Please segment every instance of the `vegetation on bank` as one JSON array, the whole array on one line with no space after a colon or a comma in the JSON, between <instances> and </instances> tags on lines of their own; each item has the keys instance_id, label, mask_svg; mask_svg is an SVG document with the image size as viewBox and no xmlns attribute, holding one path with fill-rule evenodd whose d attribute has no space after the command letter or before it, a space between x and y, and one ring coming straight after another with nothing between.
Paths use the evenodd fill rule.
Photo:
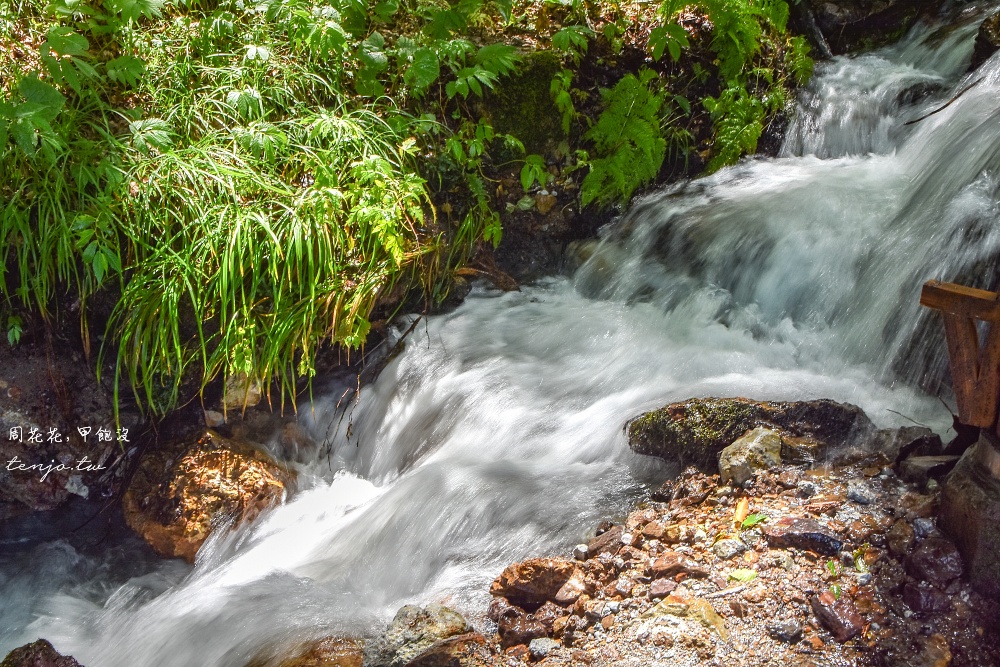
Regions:
<instances>
[{"instance_id":1,"label":"vegetation on bank","mask_svg":"<svg viewBox=\"0 0 1000 667\"><path fill-rule=\"evenodd\" d=\"M0 0L0 289L0 317L12 346L35 329L79 318L85 349L106 361L145 409L163 413L218 376L245 375L293 399L300 382L314 375L319 348L328 344L357 349L369 334L373 311L394 305L388 296L418 287L429 305L444 299L454 276L478 251L500 243L502 232L497 182L503 170L515 169L523 192L545 188L555 173L579 173L581 206L623 206L638 189L657 180L666 165L698 157L712 171L755 151L766 122L786 109L789 89L808 80L812 66L805 41L787 33L789 8L784 0L708 0L653 3L595 3L578 0L403 0L175 0ZM541 51L548 56L548 100L557 113L550 142L501 129L518 125L496 115L506 91ZM101 317L88 316L94 303L108 304ZM596 70L607 85L590 87Z\"/></svg>"}]
</instances>

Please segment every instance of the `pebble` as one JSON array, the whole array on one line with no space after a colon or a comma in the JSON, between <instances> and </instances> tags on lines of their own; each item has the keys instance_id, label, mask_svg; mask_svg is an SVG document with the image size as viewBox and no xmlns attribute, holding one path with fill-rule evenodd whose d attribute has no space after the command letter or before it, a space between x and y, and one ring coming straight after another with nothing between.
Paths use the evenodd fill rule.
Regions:
<instances>
[{"instance_id":1,"label":"pebble","mask_svg":"<svg viewBox=\"0 0 1000 667\"><path fill-rule=\"evenodd\" d=\"M574 547L573 554L574 558L579 561L585 561L589 555L588 546L585 544L579 544Z\"/></svg>"},{"instance_id":2,"label":"pebble","mask_svg":"<svg viewBox=\"0 0 1000 667\"><path fill-rule=\"evenodd\" d=\"M848 483L847 498L852 501L864 505L869 505L873 503L877 500L877 493L867 483L857 480L853 480Z\"/></svg>"},{"instance_id":3,"label":"pebble","mask_svg":"<svg viewBox=\"0 0 1000 667\"><path fill-rule=\"evenodd\" d=\"M559 647L561 643L547 637L532 639L528 647L529 652L533 660L540 660L544 658L554 649Z\"/></svg>"},{"instance_id":4,"label":"pebble","mask_svg":"<svg viewBox=\"0 0 1000 667\"><path fill-rule=\"evenodd\" d=\"M931 535L936 529L933 519L921 517L913 520L912 525L913 530L916 536L921 539L925 538Z\"/></svg>"},{"instance_id":5,"label":"pebble","mask_svg":"<svg viewBox=\"0 0 1000 667\"><path fill-rule=\"evenodd\" d=\"M842 643L858 635L864 627L864 622L853 603L845 594L837 598L830 591L824 591L820 595L812 597L810 601L813 611L817 618L831 633L837 641Z\"/></svg>"},{"instance_id":6,"label":"pebble","mask_svg":"<svg viewBox=\"0 0 1000 667\"><path fill-rule=\"evenodd\" d=\"M836 556L841 550L844 544L841 539L813 519L799 518L784 518L772 525L766 526L763 531L771 547L804 549L828 556Z\"/></svg>"},{"instance_id":7,"label":"pebble","mask_svg":"<svg viewBox=\"0 0 1000 667\"><path fill-rule=\"evenodd\" d=\"M796 486L800 494L804 498L809 498L815 495L819 492L819 486L814 482L807 480L799 481Z\"/></svg>"},{"instance_id":8,"label":"pebble","mask_svg":"<svg viewBox=\"0 0 1000 667\"><path fill-rule=\"evenodd\" d=\"M773 638L788 643L796 643L801 639L803 630L801 623L794 619L788 619L771 624L768 628L769 635Z\"/></svg>"},{"instance_id":9,"label":"pebble","mask_svg":"<svg viewBox=\"0 0 1000 667\"><path fill-rule=\"evenodd\" d=\"M740 540L736 539L724 539L715 543L712 549L716 556L721 559L728 560L743 553L747 550L746 544Z\"/></svg>"}]
</instances>

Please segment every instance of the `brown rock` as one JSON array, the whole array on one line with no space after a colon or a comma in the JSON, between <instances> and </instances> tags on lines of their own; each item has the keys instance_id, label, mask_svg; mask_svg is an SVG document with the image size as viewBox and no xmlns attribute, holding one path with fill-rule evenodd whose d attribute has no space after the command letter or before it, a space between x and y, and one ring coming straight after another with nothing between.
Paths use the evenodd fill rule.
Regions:
<instances>
[{"instance_id":1,"label":"brown rock","mask_svg":"<svg viewBox=\"0 0 1000 667\"><path fill-rule=\"evenodd\" d=\"M903 601L915 612L944 612L952 609L949 597L944 593L936 589L910 582L905 585L903 591Z\"/></svg>"},{"instance_id":2,"label":"brown rock","mask_svg":"<svg viewBox=\"0 0 1000 667\"><path fill-rule=\"evenodd\" d=\"M0 667L82 667L73 657L60 655L47 640L40 639L34 642L12 650L0 664Z\"/></svg>"},{"instance_id":3,"label":"brown rock","mask_svg":"<svg viewBox=\"0 0 1000 667\"><path fill-rule=\"evenodd\" d=\"M649 539L653 539L662 540L666 533L667 527L662 523L658 521L652 521L644 526L641 532L643 536Z\"/></svg>"},{"instance_id":4,"label":"brown rock","mask_svg":"<svg viewBox=\"0 0 1000 667\"><path fill-rule=\"evenodd\" d=\"M920 579L934 583L945 584L961 576L963 569L962 559L954 543L942 538L928 538L921 543L906 560L907 571L912 575Z\"/></svg>"},{"instance_id":5,"label":"brown rock","mask_svg":"<svg viewBox=\"0 0 1000 667\"><path fill-rule=\"evenodd\" d=\"M1000 13L994 13L983 21L980 26L975 42L973 55L970 63L969 72L977 69L997 51L1000 47Z\"/></svg>"},{"instance_id":6,"label":"brown rock","mask_svg":"<svg viewBox=\"0 0 1000 667\"><path fill-rule=\"evenodd\" d=\"M589 559L602 553L617 554L622 546L621 537L624 531L624 526L614 526L597 536L588 542L587 547L587 553Z\"/></svg>"},{"instance_id":7,"label":"brown rock","mask_svg":"<svg viewBox=\"0 0 1000 667\"><path fill-rule=\"evenodd\" d=\"M839 537L813 519L801 518L783 518L773 524L765 525L763 531L771 548L794 548L807 550L830 556L835 556L841 552L844 543Z\"/></svg>"},{"instance_id":8,"label":"brown rock","mask_svg":"<svg viewBox=\"0 0 1000 667\"><path fill-rule=\"evenodd\" d=\"M838 600L830 591L825 591L819 595L812 597L810 601L815 615L818 619L834 636L837 641L842 643L858 635L864 627L864 622L858 613L854 605L847 596L843 594Z\"/></svg>"},{"instance_id":9,"label":"brown rock","mask_svg":"<svg viewBox=\"0 0 1000 667\"><path fill-rule=\"evenodd\" d=\"M708 570L698 563L674 551L667 551L656 558L649 566L647 570L652 578L671 577L683 573L696 578L706 578L709 574Z\"/></svg>"},{"instance_id":10,"label":"brown rock","mask_svg":"<svg viewBox=\"0 0 1000 667\"><path fill-rule=\"evenodd\" d=\"M556 603L560 605L572 605L581 595L586 594L591 595L594 591L594 587L585 579L584 574L581 570L577 569L569 579L560 588L552 599Z\"/></svg>"},{"instance_id":11,"label":"brown rock","mask_svg":"<svg viewBox=\"0 0 1000 667\"><path fill-rule=\"evenodd\" d=\"M293 657L277 662L278 667L361 667L363 659L363 642L355 639L347 639L340 637L327 637L310 643L303 647L302 652ZM275 664L269 660L262 660L260 664Z\"/></svg>"},{"instance_id":12,"label":"brown rock","mask_svg":"<svg viewBox=\"0 0 1000 667\"><path fill-rule=\"evenodd\" d=\"M552 634L557 619L569 617L569 610L551 602L547 602L530 616L542 624L546 629L549 634Z\"/></svg>"},{"instance_id":13,"label":"brown rock","mask_svg":"<svg viewBox=\"0 0 1000 667\"><path fill-rule=\"evenodd\" d=\"M492 595L505 597L513 604L531 611L541 606L547 601L554 600L561 590L575 575L582 581L582 574L574 562L565 559L553 558L534 558L508 566L493 583L490 590ZM576 591L575 596L579 597L580 593Z\"/></svg>"},{"instance_id":14,"label":"brown rock","mask_svg":"<svg viewBox=\"0 0 1000 667\"><path fill-rule=\"evenodd\" d=\"M557 202L557 198L552 195L538 195L535 200L535 204L539 212L543 215L547 215L553 208Z\"/></svg>"},{"instance_id":15,"label":"brown rock","mask_svg":"<svg viewBox=\"0 0 1000 667\"><path fill-rule=\"evenodd\" d=\"M451 637L438 642L406 664L406 667L484 667L493 664L485 637L475 631L465 634Z\"/></svg>"},{"instance_id":16,"label":"brown rock","mask_svg":"<svg viewBox=\"0 0 1000 667\"><path fill-rule=\"evenodd\" d=\"M949 667L952 661L952 655L948 641L942 634L932 634L925 642L921 652L913 663L914 667Z\"/></svg>"},{"instance_id":17,"label":"brown rock","mask_svg":"<svg viewBox=\"0 0 1000 667\"><path fill-rule=\"evenodd\" d=\"M659 599L665 597L675 590L678 583L670 579L660 578L651 582L649 592L649 597L652 599Z\"/></svg>"},{"instance_id":18,"label":"brown rock","mask_svg":"<svg viewBox=\"0 0 1000 667\"><path fill-rule=\"evenodd\" d=\"M235 525L251 520L264 510L281 502L289 477L269 457L247 445L223 438L208 430L193 444L182 443L175 447L153 452L144 457L122 501L128 525L164 557L181 557L192 563L198 550L214 529L230 517L235 517Z\"/></svg>"},{"instance_id":19,"label":"brown rock","mask_svg":"<svg viewBox=\"0 0 1000 667\"><path fill-rule=\"evenodd\" d=\"M886 535L886 541L889 552L896 558L901 558L907 554L912 547L915 541L915 534L913 529L909 522L903 519L896 521Z\"/></svg>"},{"instance_id":20,"label":"brown rock","mask_svg":"<svg viewBox=\"0 0 1000 667\"><path fill-rule=\"evenodd\" d=\"M518 645L528 645L532 639L548 636L548 630L543 623L530 616L526 615L501 618L498 624L498 633L501 639L501 646L507 648Z\"/></svg>"}]
</instances>

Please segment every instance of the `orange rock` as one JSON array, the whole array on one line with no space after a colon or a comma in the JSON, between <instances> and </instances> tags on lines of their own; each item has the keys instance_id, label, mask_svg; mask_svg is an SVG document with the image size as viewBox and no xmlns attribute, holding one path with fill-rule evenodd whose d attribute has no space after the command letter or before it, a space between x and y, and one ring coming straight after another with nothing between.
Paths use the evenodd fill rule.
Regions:
<instances>
[{"instance_id":1,"label":"orange rock","mask_svg":"<svg viewBox=\"0 0 1000 667\"><path fill-rule=\"evenodd\" d=\"M153 452L144 457L123 499L125 517L129 526L149 543L158 554L167 557L181 557L192 563L198 550L215 528L228 517L235 517L236 525L253 519L265 509L282 502L288 477L270 457L246 445L226 439L208 430L195 443Z\"/></svg>"},{"instance_id":2,"label":"orange rock","mask_svg":"<svg viewBox=\"0 0 1000 667\"><path fill-rule=\"evenodd\" d=\"M577 599L583 592L583 573L572 561L556 558L532 558L507 567L489 588L492 595L505 597L513 604L532 610L539 607L549 600L554 600L564 586L573 579L573 600L567 600L567 603ZM562 593L568 594L569 590Z\"/></svg>"}]
</instances>

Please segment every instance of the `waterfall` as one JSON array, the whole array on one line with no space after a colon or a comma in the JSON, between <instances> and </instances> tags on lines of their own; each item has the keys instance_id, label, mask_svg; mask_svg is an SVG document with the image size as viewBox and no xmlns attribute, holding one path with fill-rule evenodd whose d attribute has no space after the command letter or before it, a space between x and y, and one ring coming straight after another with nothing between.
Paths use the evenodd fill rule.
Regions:
<instances>
[{"instance_id":1,"label":"waterfall","mask_svg":"<svg viewBox=\"0 0 1000 667\"><path fill-rule=\"evenodd\" d=\"M236 532L212 538L193 567L144 559L134 537L100 549L83 549L62 538L0 556L0 653L42 635L89 667L242 667L261 650L279 650L322 635L373 633L404 603L442 600L475 618L488 604L488 584L507 563L532 555L566 552L602 518L619 515L670 472L669 465L630 453L621 428L628 418L669 401L709 395L780 399L832 398L861 405L880 426L902 425L903 415L945 431L951 416L915 384L942 363L917 302L920 284L929 278L994 280L984 269L1000 251L1000 226L995 225L1000 179L1000 55L965 76L977 24L971 17L943 27L920 26L893 48L823 63L802 98L779 159L755 159L645 197L594 242L576 249L581 265L573 277L554 277L505 295L479 286L455 312L419 321L400 354L343 414L335 381L300 417L320 446L295 458L301 488L289 501ZM970 87L945 109L907 126Z\"/></svg>"}]
</instances>

